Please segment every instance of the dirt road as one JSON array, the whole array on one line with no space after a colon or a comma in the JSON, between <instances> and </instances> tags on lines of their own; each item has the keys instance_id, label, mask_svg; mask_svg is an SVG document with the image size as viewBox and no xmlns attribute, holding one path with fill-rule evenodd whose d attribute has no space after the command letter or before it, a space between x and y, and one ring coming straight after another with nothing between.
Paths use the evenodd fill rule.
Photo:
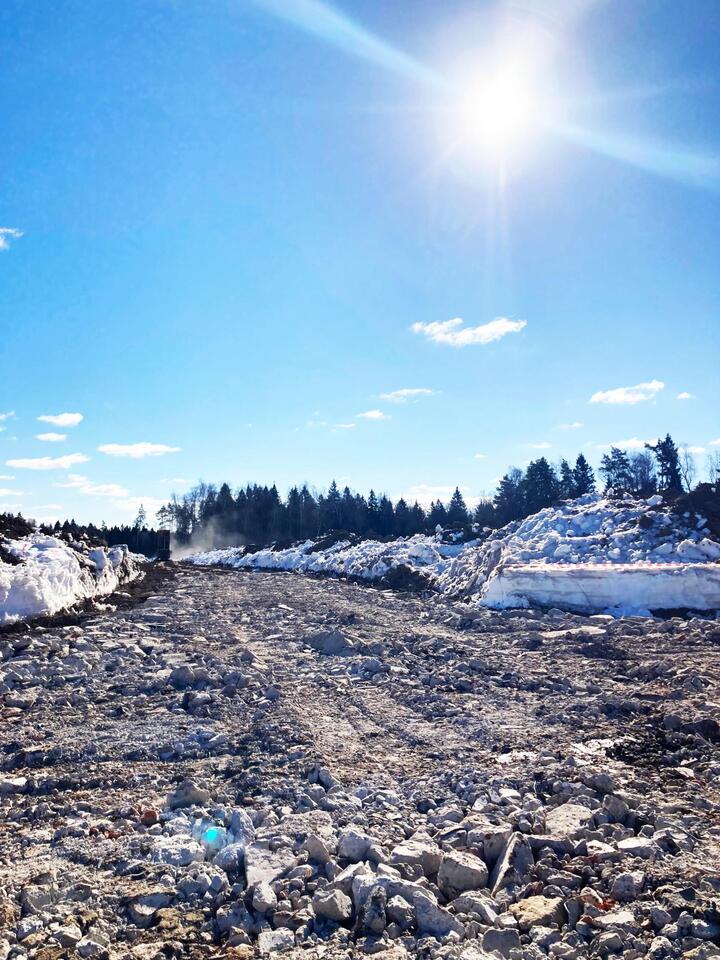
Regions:
<instances>
[{"instance_id":1,"label":"dirt road","mask_svg":"<svg viewBox=\"0 0 720 960\"><path fill-rule=\"evenodd\" d=\"M537 950L570 960L598 950L598 938L614 932L619 953L665 939L672 950L710 950L716 941L707 876L717 871L720 830L719 624L709 621L585 618L556 613L478 611L438 600L301 576L177 568L143 603L93 615L75 624L1 633L0 912L0 956L124 956L250 954L298 947L327 950L390 949L396 953L463 947L470 939L489 953L501 932L501 955L537 957ZM398 872L407 902L428 892L441 919L433 934L417 907L405 926L390 917L370 928L351 884L336 877L356 862ZM482 860L490 874L480 886L499 919L457 903L435 873L399 861L394 848L416 834L451 862L456 849ZM286 851L295 866L263 875L272 889L260 903L241 852L234 863L218 866L218 848L239 842L240 823L255 834L253 844ZM534 850L515 879L493 887L498 855L470 832L480 816ZM531 895L549 895L564 913L542 923L559 934L538 946L510 909ZM528 837L548 837L550 812L571 801L589 814L552 841L556 877ZM596 924L576 914L579 885L598 890L598 900L631 905L620 926ZM695 890L687 931L663 889L675 883ZM635 891L628 897L610 896L616 875L635 872ZM349 827L371 844L356 855L341 840ZM308 834L323 836L329 860L307 853ZM589 858L587 842L598 842L611 852ZM652 906L667 912L665 925L649 919ZM336 918L323 899L342 902ZM210 828L224 839L208 842Z\"/></svg>"}]
</instances>

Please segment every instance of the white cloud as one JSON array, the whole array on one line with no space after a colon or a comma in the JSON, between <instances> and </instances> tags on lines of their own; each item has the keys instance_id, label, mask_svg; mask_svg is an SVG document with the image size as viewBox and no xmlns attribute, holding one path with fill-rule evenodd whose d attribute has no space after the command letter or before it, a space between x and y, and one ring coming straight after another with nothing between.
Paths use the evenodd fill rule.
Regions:
<instances>
[{"instance_id":1,"label":"white cloud","mask_svg":"<svg viewBox=\"0 0 720 960\"><path fill-rule=\"evenodd\" d=\"M596 444L589 444L603 450L608 450L613 447L625 450L643 450L646 444L655 444L658 438L653 438L646 440L633 437L628 439L614 441L610 443Z\"/></svg>"},{"instance_id":2,"label":"white cloud","mask_svg":"<svg viewBox=\"0 0 720 960\"><path fill-rule=\"evenodd\" d=\"M546 450L551 448L552 444L546 441L541 442L528 444L531 449L542 450Z\"/></svg>"},{"instance_id":3,"label":"white cloud","mask_svg":"<svg viewBox=\"0 0 720 960\"><path fill-rule=\"evenodd\" d=\"M146 442L140 442L132 444L104 444L97 447L98 451L110 456L117 457L137 459L148 457L160 456L172 453L179 452L181 448L162 444Z\"/></svg>"},{"instance_id":4,"label":"white cloud","mask_svg":"<svg viewBox=\"0 0 720 960\"><path fill-rule=\"evenodd\" d=\"M160 499L149 496L132 496L111 500L111 504L117 509L125 513L134 517L138 512L142 505L145 510L149 520L152 520L159 509L167 504L167 500Z\"/></svg>"},{"instance_id":5,"label":"white cloud","mask_svg":"<svg viewBox=\"0 0 720 960\"><path fill-rule=\"evenodd\" d=\"M528 321L520 320L514 320L504 317L499 317L485 324L472 327L463 326L464 320L460 318L426 323L418 322L413 324L411 328L412 332L425 336L430 341L456 347L463 347L475 344L485 345L498 340L510 333L517 333L526 327Z\"/></svg>"},{"instance_id":6,"label":"white cloud","mask_svg":"<svg viewBox=\"0 0 720 960\"><path fill-rule=\"evenodd\" d=\"M720 446L720 438L709 441L709 445L712 446Z\"/></svg>"},{"instance_id":7,"label":"white cloud","mask_svg":"<svg viewBox=\"0 0 720 960\"><path fill-rule=\"evenodd\" d=\"M706 448L702 446L694 445L690 445L682 447L690 453L697 455L702 454L706 452Z\"/></svg>"},{"instance_id":8,"label":"white cloud","mask_svg":"<svg viewBox=\"0 0 720 960\"><path fill-rule=\"evenodd\" d=\"M428 506L438 498L447 505L455 490L455 485L439 485L417 484L407 488L401 495L410 506L416 501L423 506ZM467 505L471 507L476 505L478 498L469 495L468 488L460 486L460 490Z\"/></svg>"},{"instance_id":9,"label":"white cloud","mask_svg":"<svg viewBox=\"0 0 720 960\"><path fill-rule=\"evenodd\" d=\"M579 429L585 426L583 422L575 421L575 422L563 424L558 425L557 429L564 430L572 430Z\"/></svg>"},{"instance_id":10,"label":"white cloud","mask_svg":"<svg viewBox=\"0 0 720 960\"><path fill-rule=\"evenodd\" d=\"M311 419L306 422L305 426L309 429L320 429L325 428L329 425L327 421L323 420L315 419Z\"/></svg>"},{"instance_id":11,"label":"white cloud","mask_svg":"<svg viewBox=\"0 0 720 960\"><path fill-rule=\"evenodd\" d=\"M487 459L487 454L481 453L475 453L474 455L474 459L478 460L482 460Z\"/></svg>"},{"instance_id":12,"label":"white cloud","mask_svg":"<svg viewBox=\"0 0 720 960\"><path fill-rule=\"evenodd\" d=\"M34 511L57 510L63 510L63 505L54 503L39 505L28 507L28 511Z\"/></svg>"},{"instance_id":13,"label":"white cloud","mask_svg":"<svg viewBox=\"0 0 720 960\"><path fill-rule=\"evenodd\" d=\"M621 387L594 393L590 399L589 403L622 404L633 404L653 399L665 386L664 382L657 380L653 380L648 382L640 383L633 386Z\"/></svg>"},{"instance_id":14,"label":"white cloud","mask_svg":"<svg viewBox=\"0 0 720 960\"><path fill-rule=\"evenodd\" d=\"M59 427L75 427L84 419L83 415L79 413L73 413L65 412L55 415L41 415L37 417L38 421L49 423Z\"/></svg>"},{"instance_id":15,"label":"white cloud","mask_svg":"<svg viewBox=\"0 0 720 960\"><path fill-rule=\"evenodd\" d=\"M55 458L47 457L19 459L13 459L6 461L6 465L13 468L35 470L45 470L68 469L73 466L81 463L88 462L90 458L82 454L71 454Z\"/></svg>"},{"instance_id":16,"label":"white cloud","mask_svg":"<svg viewBox=\"0 0 720 960\"><path fill-rule=\"evenodd\" d=\"M36 435L36 439L41 441L48 442L61 442L67 440L67 435L59 433L51 432L47 432Z\"/></svg>"},{"instance_id":17,"label":"white cloud","mask_svg":"<svg viewBox=\"0 0 720 960\"><path fill-rule=\"evenodd\" d=\"M342 431L355 429L356 425L355 423L338 423L333 425L333 431L341 430Z\"/></svg>"},{"instance_id":18,"label":"white cloud","mask_svg":"<svg viewBox=\"0 0 720 960\"><path fill-rule=\"evenodd\" d=\"M9 249L11 239L17 239L23 236L23 232L16 228L6 227L0 227L0 252Z\"/></svg>"},{"instance_id":19,"label":"white cloud","mask_svg":"<svg viewBox=\"0 0 720 960\"><path fill-rule=\"evenodd\" d=\"M678 394L676 398L678 400L686 400L695 399L695 395L687 391L683 391Z\"/></svg>"},{"instance_id":20,"label":"white cloud","mask_svg":"<svg viewBox=\"0 0 720 960\"><path fill-rule=\"evenodd\" d=\"M4 421L8 419L12 418L16 415L14 411L8 411L10 412L0 413L0 421Z\"/></svg>"},{"instance_id":21,"label":"white cloud","mask_svg":"<svg viewBox=\"0 0 720 960\"><path fill-rule=\"evenodd\" d=\"M186 478L178 477L174 477L172 478L163 478L159 481L162 483L167 483L171 484L178 483L178 484L183 483L183 484L188 482Z\"/></svg>"},{"instance_id":22,"label":"white cloud","mask_svg":"<svg viewBox=\"0 0 720 960\"><path fill-rule=\"evenodd\" d=\"M55 487L69 489L74 489L83 494L96 496L119 497L124 497L128 496L128 491L123 487L114 483L106 484L97 484L92 482L86 477L82 475L70 474L66 482L59 482L54 484Z\"/></svg>"},{"instance_id":23,"label":"white cloud","mask_svg":"<svg viewBox=\"0 0 720 960\"><path fill-rule=\"evenodd\" d=\"M13 481L16 479L14 475L0 475L0 480L5 481Z\"/></svg>"},{"instance_id":24,"label":"white cloud","mask_svg":"<svg viewBox=\"0 0 720 960\"><path fill-rule=\"evenodd\" d=\"M0 496L9 497L20 496L24 495L22 491L18 491L8 488L0 488Z\"/></svg>"},{"instance_id":25,"label":"white cloud","mask_svg":"<svg viewBox=\"0 0 720 960\"><path fill-rule=\"evenodd\" d=\"M405 403L410 400L423 396L429 396L433 395L437 392L429 388L402 388L397 390L379 395L379 399L393 403Z\"/></svg>"},{"instance_id":26,"label":"white cloud","mask_svg":"<svg viewBox=\"0 0 720 960\"><path fill-rule=\"evenodd\" d=\"M356 417L359 418L378 421L391 419L391 416L378 409L373 409L357 414Z\"/></svg>"}]
</instances>

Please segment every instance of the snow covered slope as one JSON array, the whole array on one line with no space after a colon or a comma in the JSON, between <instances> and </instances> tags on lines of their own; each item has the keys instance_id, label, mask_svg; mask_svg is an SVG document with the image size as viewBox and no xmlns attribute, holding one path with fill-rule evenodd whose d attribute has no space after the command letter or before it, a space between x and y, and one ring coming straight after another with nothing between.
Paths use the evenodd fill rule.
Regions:
<instances>
[{"instance_id":1,"label":"snow covered slope","mask_svg":"<svg viewBox=\"0 0 720 960\"><path fill-rule=\"evenodd\" d=\"M327 549L317 549L312 541L284 550L268 549L249 554L241 547L190 555L186 561L200 565L218 564L237 568L289 570L391 582L395 573L413 574L435 589L482 606L503 607L541 605L588 612L643 613L653 610L686 608L706 611L720 609L720 543L710 537L704 518L688 514L676 516L657 495L646 500L612 500L590 495L541 511L523 521L513 523L484 537L464 544L444 544L441 537L416 536L387 543L368 541L353 545L343 541Z\"/></svg>"},{"instance_id":2,"label":"snow covered slope","mask_svg":"<svg viewBox=\"0 0 720 960\"><path fill-rule=\"evenodd\" d=\"M141 573L125 546L118 546L110 548L74 549L66 542L54 537L35 533L21 539L2 541L3 551L13 562L3 562L0 558L0 625L24 619L52 614L71 606L78 601L111 593L122 583L135 579Z\"/></svg>"}]
</instances>

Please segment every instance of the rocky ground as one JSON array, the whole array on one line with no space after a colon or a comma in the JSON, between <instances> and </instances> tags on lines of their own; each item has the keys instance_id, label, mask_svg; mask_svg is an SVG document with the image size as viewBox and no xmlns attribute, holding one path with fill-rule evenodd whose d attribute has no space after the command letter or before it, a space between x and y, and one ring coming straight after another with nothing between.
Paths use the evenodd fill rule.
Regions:
<instances>
[{"instance_id":1,"label":"rocky ground","mask_svg":"<svg viewBox=\"0 0 720 960\"><path fill-rule=\"evenodd\" d=\"M286 574L175 568L164 578L156 575L140 604L121 597L118 610L0 633L0 958L249 957L283 951L287 957L337 957L377 953L396 960L406 957L530 959L720 957L720 623L714 620L583 617L560 613L476 611L459 603Z\"/></svg>"}]
</instances>

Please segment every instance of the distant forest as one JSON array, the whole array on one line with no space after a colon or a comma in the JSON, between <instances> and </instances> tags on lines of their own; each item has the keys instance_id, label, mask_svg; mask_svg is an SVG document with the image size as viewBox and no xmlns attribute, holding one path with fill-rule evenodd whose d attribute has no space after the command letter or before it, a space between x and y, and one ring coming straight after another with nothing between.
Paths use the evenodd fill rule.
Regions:
<instances>
[{"instance_id":1,"label":"distant forest","mask_svg":"<svg viewBox=\"0 0 720 960\"><path fill-rule=\"evenodd\" d=\"M234 491L227 482L218 487L201 482L181 497L176 496L156 513L158 527L172 530L177 544L189 544L200 549L243 543L257 545L318 538L337 530L363 537L385 539L435 531L436 526L498 528L513 520L520 520L556 502L596 491L596 476L581 452L572 464L564 458L555 466L544 457L531 461L524 469L512 468L502 477L493 497L483 497L470 509L458 487L447 504L437 500L427 507L370 491L367 497L332 482L326 492L311 491L306 485L291 488L284 500L275 486L248 485ZM677 495L694 489L698 473L692 453L679 446L668 436L635 452L612 447L603 457L598 471L604 492L612 496L631 495L646 497L658 492ZM157 530L148 524L143 508L131 526L79 525L72 520L43 529L73 537L84 535L109 545L126 543L132 551L151 556L157 551ZM716 484L720 479L720 452L708 460L709 481Z\"/></svg>"}]
</instances>

